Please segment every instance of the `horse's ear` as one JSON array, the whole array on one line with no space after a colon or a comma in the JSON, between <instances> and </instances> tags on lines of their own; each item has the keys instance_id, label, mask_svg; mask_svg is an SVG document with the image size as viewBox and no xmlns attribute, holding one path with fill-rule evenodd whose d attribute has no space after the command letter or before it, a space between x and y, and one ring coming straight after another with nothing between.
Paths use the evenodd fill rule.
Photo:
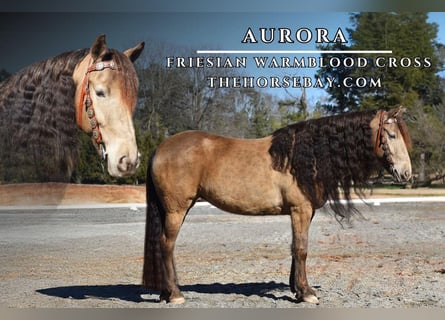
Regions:
<instances>
[{"instance_id":1,"label":"horse's ear","mask_svg":"<svg viewBox=\"0 0 445 320\"><path fill-rule=\"evenodd\" d=\"M388 112L388 118L398 118L402 116L402 115L406 110L406 108L402 106L398 106L400 107L393 109Z\"/></svg>"},{"instance_id":2,"label":"horse's ear","mask_svg":"<svg viewBox=\"0 0 445 320\"><path fill-rule=\"evenodd\" d=\"M105 40L105 35L99 35L93 44L90 50L91 55L93 60L95 60L97 59L107 52L107 46Z\"/></svg>"},{"instance_id":3,"label":"horse's ear","mask_svg":"<svg viewBox=\"0 0 445 320\"><path fill-rule=\"evenodd\" d=\"M145 42L141 42L136 46L132 48L125 50L124 53L129 59L133 62L138 58L143 50L144 46L145 46Z\"/></svg>"}]
</instances>

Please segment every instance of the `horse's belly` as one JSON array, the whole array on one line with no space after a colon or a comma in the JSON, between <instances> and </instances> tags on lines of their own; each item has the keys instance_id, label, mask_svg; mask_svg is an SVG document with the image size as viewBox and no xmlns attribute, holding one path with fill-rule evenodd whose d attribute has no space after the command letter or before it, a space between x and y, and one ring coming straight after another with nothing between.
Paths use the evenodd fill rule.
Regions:
<instances>
[{"instance_id":1,"label":"horse's belly","mask_svg":"<svg viewBox=\"0 0 445 320\"><path fill-rule=\"evenodd\" d=\"M213 205L222 210L233 213L237 214L250 215L275 215L283 213L283 209L281 205L277 204L262 202L235 201L231 201L226 199L215 198L205 199Z\"/></svg>"},{"instance_id":2,"label":"horse's belly","mask_svg":"<svg viewBox=\"0 0 445 320\"><path fill-rule=\"evenodd\" d=\"M224 178L216 179L207 187L202 188L201 196L217 207L225 211L240 214L267 215L280 214L283 210L283 202L280 190L269 177L260 178L254 175L244 176L225 176Z\"/></svg>"}]
</instances>

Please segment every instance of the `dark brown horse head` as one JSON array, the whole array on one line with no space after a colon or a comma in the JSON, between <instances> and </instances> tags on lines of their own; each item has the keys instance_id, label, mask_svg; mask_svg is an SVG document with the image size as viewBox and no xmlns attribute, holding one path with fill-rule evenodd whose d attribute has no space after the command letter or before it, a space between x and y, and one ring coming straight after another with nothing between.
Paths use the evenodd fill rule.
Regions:
<instances>
[{"instance_id":1,"label":"dark brown horse head","mask_svg":"<svg viewBox=\"0 0 445 320\"><path fill-rule=\"evenodd\" d=\"M73 75L76 86L76 92L75 96L77 123L82 130L92 135L92 140L98 152L107 162L108 171L111 176L122 177L134 174L140 162L140 156L136 142L132 116L137 101L138 85L138 78L132 62L138 58L144 47L144 42L123 52L107 48L105 41L105 36L103 35L97 38L91 47L89 53L75 68Z\"/></svg>"},{"instance_id":2,"label":"dark brown horse head","mask_svg":"<svg viewBox=\"0 0 445 320\"><path fill-rule=\"evenodd\" d=\"M393 176L398 181L409 181L412 176L412 172L411 163L408 151L411 147L411 140L409 136L407 127L402 118L402 114L405 112L405 108L401 107L388 111L379 111L371 122L371 127L373 134L374 148L374 152L382 162L384 166Z\"/></svg>"}]
</instances>

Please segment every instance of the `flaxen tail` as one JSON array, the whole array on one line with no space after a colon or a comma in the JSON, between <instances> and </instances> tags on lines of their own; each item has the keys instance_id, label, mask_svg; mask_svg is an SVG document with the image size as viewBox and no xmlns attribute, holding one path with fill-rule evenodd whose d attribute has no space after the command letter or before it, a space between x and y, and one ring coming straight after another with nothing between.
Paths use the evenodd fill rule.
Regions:
<instances>
[{"instance_id":1,"label":"flaxen tail","mask_svg":"<svg viewBox=\"0 0 445 320\"><path fill-rule=\"evenodd\" d=\"M146 193L146 200L147 204L146 213L146 225L145 242L144 255L143 276L142 285L145 287L153 290L162 291L165 280L165 269L162 257L161 246L160 240L163 233L165 220L165 211L156 191L152 175L152 164L155 153L153 153L149 160L147 170Z\"/></svg>"}]
</instances>

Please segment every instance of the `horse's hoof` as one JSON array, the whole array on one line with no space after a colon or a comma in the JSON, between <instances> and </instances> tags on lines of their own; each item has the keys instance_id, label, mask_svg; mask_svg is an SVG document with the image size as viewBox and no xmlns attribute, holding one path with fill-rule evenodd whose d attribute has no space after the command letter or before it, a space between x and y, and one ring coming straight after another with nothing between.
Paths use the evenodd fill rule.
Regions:
<instances>
[{"instance_id":1,"label":"horse's hoof","mask_svg":"<svg viewBox=\"0 0 445 320\"><path fill-rule=\"evenodd\" d=\"M310 294L312 295L308 295L303 298L304 301L310 303L317 304L318 306L319 302L318 298L314 295Z\"/></svg>"},{"instance_id":2,"label":"horse's hoof","mask_svg":"<svg viewBox=\"0 0 445 320\"><path fill-rule=\"evenodd\" d=\"M162 293L160 296L160 302L163 302L173 304L181 304L185 302L185 299L183 295L181 294L177 295L179 296L174 297L168 293Z\"/></svg>"},{"instance_id":3,"label":"horse's hoof","mask_svg":"<svg viewBox=\"0 0 445 320\"><path fill-rule=\"evenodd\" d=\"M177 305L182 304L185 302L185 298L183 297L174 297L176 298L171 298L169 301L169 303Z\"/></svg>"}]
</instances>

